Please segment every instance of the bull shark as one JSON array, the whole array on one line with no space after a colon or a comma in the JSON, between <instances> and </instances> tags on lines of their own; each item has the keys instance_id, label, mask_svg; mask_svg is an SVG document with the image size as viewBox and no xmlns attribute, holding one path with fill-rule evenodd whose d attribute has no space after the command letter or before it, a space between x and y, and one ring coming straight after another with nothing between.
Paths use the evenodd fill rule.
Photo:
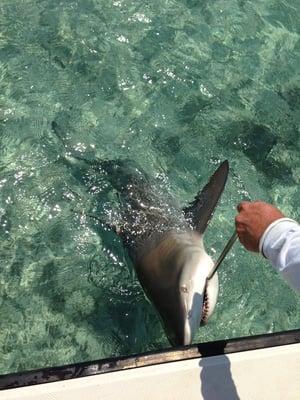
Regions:
<instances>
[{"instance_id":1,"label":"bull shark","mask_svg":"<svg viewBox=\"0 0 300 400\"><path fill-rule=\"evenodd\" d=\"M156 189L154 180L132 160L116 160L94 161L68 156L66 158L69 165L81 164L83 168L91 168L94 174L102 174L116 192L120 203L120 216L117 223L103 222L120 237L134 266L139 281L145 293L158 312L168 338L172 345L187 345L191 344L199 326L206 323L213 312L216 305L218 293L218 276L216 272L211 279L207 279L213 271L214 263L211 257L206 252L203 241L205 231L225 186L228 174L229 167L227 159L218 167L205 186L196 196L193 202L186 207L182 209L168 195L163 195Z\"/></svg>"}]
</instances>

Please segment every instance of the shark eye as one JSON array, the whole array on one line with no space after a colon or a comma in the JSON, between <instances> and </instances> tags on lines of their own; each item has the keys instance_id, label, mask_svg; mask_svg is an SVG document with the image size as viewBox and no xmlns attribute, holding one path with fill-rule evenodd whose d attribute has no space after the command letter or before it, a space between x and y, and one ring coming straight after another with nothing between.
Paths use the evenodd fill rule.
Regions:
<instances>
[{"instance_id":1,"label":"shark eye","mask_svg":"<svg viewBox=\"0 0 300 400\"><path fill-rule=\"evenodd\" d=\"M188 289L186 285L181 285L180 290L182 293L188 293Z\"/></svg>"}]
</instances>

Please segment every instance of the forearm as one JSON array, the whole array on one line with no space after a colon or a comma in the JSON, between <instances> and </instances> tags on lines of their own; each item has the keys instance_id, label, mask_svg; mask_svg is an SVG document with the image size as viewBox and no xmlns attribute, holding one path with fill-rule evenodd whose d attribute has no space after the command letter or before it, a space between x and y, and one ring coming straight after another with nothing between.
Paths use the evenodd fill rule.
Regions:
<instances>
[{"instance_id":1,"label":"forearm","mask_svg":"<svg viewBox=\"0 0 300 400\"><path fill-rule=\"evenodd\" d=\"M260 250L263 255L270 260L273 266L283 277L291 287L300 292L300 225L296 222L287 218L281 218L270 225L266 230L260 240L259 247Z\"/></svg>"}]
</instances>

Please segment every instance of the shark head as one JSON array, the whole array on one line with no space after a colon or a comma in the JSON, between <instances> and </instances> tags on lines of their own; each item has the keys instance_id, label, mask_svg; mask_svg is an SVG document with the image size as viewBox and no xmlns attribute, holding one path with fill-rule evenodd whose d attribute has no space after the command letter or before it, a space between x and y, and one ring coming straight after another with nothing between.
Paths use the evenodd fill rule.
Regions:
<instances>
[{"instance_id":1,"label":"shark head","mask_svg":"<svg viewBox=\"0 0 300 400\"><path fill-rule=\"evenodd\" d=\"M214 264L211 258L204 249L202 237L194 231L180 233L170 233L157 247L141 260L140 268L137 268L137 274L148 296L154 304L160 315L168 337L171 343L175 345L187 345L191 343L201 323L206 323L213 312L216 304L218 292L218 279L217 274L207 283L207 279L213 268Z\"/></svg>"},{"instance_id":2,"label":"shark head","mask_svg":"<svg viewBox=\"0 0 300 400\"><path fill-rule=\"evenodd\" d=\"M184 253L185 261L182 266L180 274L178 292L180 305L178 319L179 325L177 325L178 338L181 344L186 345L191 344L196 333L200 325L206 324L213 312L217 303L218 289L218 276L216 273L211 280L207 280L207 278L213 270L214 262L206 252L203 245L202 237L198 237L193 236L192 244L197 239L193 246L186 246Z\"/></svg>"}]
</instances>

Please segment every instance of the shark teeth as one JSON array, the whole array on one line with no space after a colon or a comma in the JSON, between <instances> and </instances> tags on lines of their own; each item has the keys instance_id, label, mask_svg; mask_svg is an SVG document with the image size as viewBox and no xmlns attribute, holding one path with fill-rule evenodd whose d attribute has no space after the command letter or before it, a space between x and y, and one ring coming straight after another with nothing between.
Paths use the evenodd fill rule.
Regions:
<instances>
[{"instance_id":1,"label":"shark teeth","mask_svg":"<svg viewBox=\"0 0 300 400\"><path fill-rule=\"evenodd\" d=\"M207 320L208 320L209 304L209 300L207 290L205 290L203 303L202 308L201 319L200 324L202 325L206 324Z\"/></svg>"},{"instance_id":2,"label":"shark teeth","mask_svg":"<svg viewBox=\"0 0 300 400\"><path fill-rule=\"evenodd\" d=\"M201 316L201 320L200 325L205 325L212 314L215 308L217 302L218 292L218 276L216 272L215 274L207 283L204 294L203 301Z\"/></svg>"}]
</instances>

